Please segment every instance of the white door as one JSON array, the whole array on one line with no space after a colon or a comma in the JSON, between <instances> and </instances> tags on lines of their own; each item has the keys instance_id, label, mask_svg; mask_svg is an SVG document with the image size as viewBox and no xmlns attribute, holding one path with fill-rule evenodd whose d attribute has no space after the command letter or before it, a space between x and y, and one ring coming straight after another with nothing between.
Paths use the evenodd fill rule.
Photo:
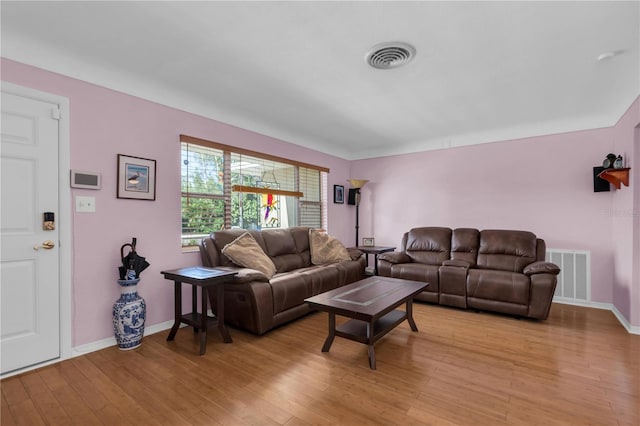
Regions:
<instances>
[{"instance_id":1,"label":"white door","mask_svg":"<svg viewBox=\"0 0 640 426\"><path fill-rule=\"evenodd\" d=\"M57 105L2 92L1 103L2 112L1 131L1 248L0 278L1 326L0 344L1 350L1 372L4 373L60 357L59 229L58 224L58 165L59 127ZM55 230L43 230L44 212L55 213Z\"/></svg>"}]
</instances>

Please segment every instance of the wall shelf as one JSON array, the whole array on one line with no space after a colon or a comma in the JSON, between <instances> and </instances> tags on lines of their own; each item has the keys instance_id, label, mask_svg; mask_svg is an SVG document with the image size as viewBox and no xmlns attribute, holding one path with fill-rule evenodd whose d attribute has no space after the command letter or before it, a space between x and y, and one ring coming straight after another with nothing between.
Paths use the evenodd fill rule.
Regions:
<instances>
[{"instance_id":1,"label":"wall shelf","mask_svg":"<svg viewBox=\"0 0 640 426\"><path fill-rule=\"evenodd\" d=\"M622 184L628 187L629 185L629 174L630 168L624 168L616 169L611 168L603 170L603 171L597 176L607 181L613 185L618 189L620 189Z\"/></svg>"}]
</instances>

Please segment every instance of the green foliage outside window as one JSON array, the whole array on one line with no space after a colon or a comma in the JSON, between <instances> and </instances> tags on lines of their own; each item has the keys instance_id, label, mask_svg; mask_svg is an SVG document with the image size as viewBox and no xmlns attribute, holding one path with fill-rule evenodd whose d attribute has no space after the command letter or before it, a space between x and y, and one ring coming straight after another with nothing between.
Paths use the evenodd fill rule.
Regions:
<instances>
[{"instance_id":1,"label":"green foliage outside window","mask_svg":"<svg viewBox=\"0 0 640 426\"><path fill-rule=\"evenodd\" d=\"M213 232L229 227L248 229L259 229L264 226L285 227L300 223L307 225L321 222L320 201L320 173L306 169L301 175L306 177L292 180L294 173L291 165L285 165L283 169L280 163L241 155L199 145L183 142L181 150L181 175L182 247L196 247L202 238ZM294 185L298 185L305 193L305 197L300 200L289 197L279 196L276 202L271 206L272 212L287 210L288 220L281 222L272 216L270 223L266 224L267 219L264 214L266 194L232 191L231 186L238 185L253 187L264 187L265 182L283 182L279 179L285 181L285 190L294 190ZM298 201L303 203L317 205L317 209L304 208L304 215L297 210ZM229 160L227 181L229 186L225 189L225 158ZM312 211L312 221L306 216ZM284 170L288 170L288 175L283 174ZM231 216L225 219L225 213ZM277 181L274 173L278 174Z\"/></svg>"}]
</instances>

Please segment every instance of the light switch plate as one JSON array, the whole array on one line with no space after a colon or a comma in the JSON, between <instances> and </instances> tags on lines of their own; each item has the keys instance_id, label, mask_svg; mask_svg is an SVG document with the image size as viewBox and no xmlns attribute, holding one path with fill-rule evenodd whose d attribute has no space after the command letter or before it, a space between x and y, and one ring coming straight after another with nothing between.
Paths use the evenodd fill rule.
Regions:
<instances>
[{"instance_id":1,"label":"light switch plate","mask_svg":"<svg viewBox=\"0 0 640 426\"><path fill-rule=\"evenodd\" d=\"M96 211L95 201L95 197L83 196L75 196L76 208L76 212L83 212L92 213Z\"/></svg>"}]
</instances>

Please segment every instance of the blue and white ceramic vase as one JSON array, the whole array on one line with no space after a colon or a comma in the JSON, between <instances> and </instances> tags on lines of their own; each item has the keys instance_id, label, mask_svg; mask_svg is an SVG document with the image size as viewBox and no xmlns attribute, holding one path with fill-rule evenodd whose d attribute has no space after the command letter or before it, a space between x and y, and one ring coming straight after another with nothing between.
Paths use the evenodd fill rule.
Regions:
<instances>
[{"instance_id":1,"label":"blue and white ceramic vase","mask_svg":"<svg viewBox=\"0 0 640 426\"><path fill-rule=\"evenodd\" d=\"M138 277L134 279L118 280L121 290L120 298L114 303L113 310L113 322L115 337L118 345L121 350L128 350L137 348L141 345L144 332L144 327L146 312L146 307L145 300L137 294L137 285L140 280Z\"/></svg>"}]
</instances>

